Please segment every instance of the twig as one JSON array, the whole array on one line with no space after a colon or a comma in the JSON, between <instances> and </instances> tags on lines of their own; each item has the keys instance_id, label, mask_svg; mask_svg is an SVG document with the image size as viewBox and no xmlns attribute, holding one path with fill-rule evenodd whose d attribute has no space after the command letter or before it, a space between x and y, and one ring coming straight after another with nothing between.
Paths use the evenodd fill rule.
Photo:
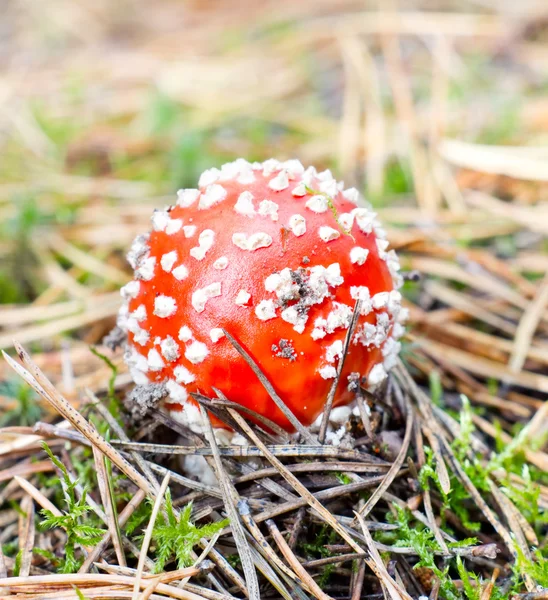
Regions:
<instances>
[{"instance_id":1,"label":"twig","mask_svg":"<svg viewBox=\"0 0 548 600\"><path fill-rule=\"evenodd\" d=\"M78 430L96 446L130 479L139 487L143 489L149 496L155 499L156 493L145 478L114 449L79 412L74 409L66 399L64 399L30 358L26 352L18 343L14 342L16 349L21 360L29 368L29 372L19 365L3 351L3 356L10 366L32 387Z\"/></svg>"},{"instance_id":2,"label":"twig","mask_svg":"<svg viewBox=\"0 0 548 600\"><path fill-rule=\"evenodd\" d=\"M318 436L318 440L320 444L324 444L331 411L333 403L344 365L349 348L350 343L360 316L361 300L358 299L355 304L350 324L346 334L342 352L342 356L339 360L337 368L336 376L330 388L325 405L322 419Z\"/></svg>"},{"instance_id":3,"label":"twig","mask_svg":"<svg viewBox=\"0 0 548 600\"><path fill-rule=\"evenodd\" d=\"M144 536L139 555L137 570L133 587L133 596L132 600L138 600L139 591L142 586L141 583L143 572L145 559L147 555L154 527L162 502L165 493L168 487L170 479L169 473L164 477L154 504L152 511Z\"/></svg>"},{"instance_id":4,"label":"twig","mask_svg":"<svg viewBox=\"0 0 548 600\"><path fill-rule=\"evenodd\" d=\"M255 374L271 398L291 424L301 435L303 439L313 445L316 441L314 437L307 428L304 427L287 406L275 390L260 368L236 339L227 331L223 329L224 333L236 350L242 357Z\"/></svg>"},{"instance_id":5,"label":"twig","mask_svg":"<svg viewBox=\"0 0 548 600\"><path fill-rule=\"evenodd\" d=\"M122 545L120 528L112 497L111 490L105 465L105 458L94 445L92 448L99 490L103 505L109 532L110 532L117 559L120 566L126 566L126 561Z\"/></svg>"},{"instance_id":6,"label":"twig","mask_svg":"<svg viewBox=\"0 0 548 600\"><path fill-rule=\"evenodd\" d=\"M409 446L414 423L414 418L413 411L410 406L407 396L405 396L405 401L407 405L406 424L406 428L401 448L396 458L381 484L374 492L364 506L358 512L364 519L377 503L385 492L390 486L392 482L400 470L404 462Z\"/></svg>"},{"instance_id":7,"label":"twig","mask_svg":"<svg viewBox=\"0 0 548 600\"><path fill-rule=\"evenodd\" d=\"M244 530L235 506L235 502L238 496L236 490L231 484L227 476L223 466L209 417L203 406L199 405L200 411L202 416L202 420L206 428L205 433L212 450L217 478L218 478L226 510L229 517L234 538L237 546L245 576L247 587L247 592L246 596L251 600L260 600L260 596L259 585L249 546L246 539Z\"/></svg>"},{"instance_id":8,"label":"twig","mask_svg":"<svg viewBox=\"0 0 548 600\"><path fill-rule=\"evenodd\" d=\"M80 575L88 572L91 567L105 551L111 539L110 530L103 537L99 543L92 549L90 549L89 554L79 570ZM134 495L118 516L118 522L121 528L125 525L131 516L145 498L146 494L143 490L138 489L135 495Z\"/></svg>"},{"instance_id":9,"label":"twig","mask_svg":"<svg viewBox=\"0 0 548 600\"><path fill-rule=\"evenodd\" d=\"M284 466L267 448L240 415L232 409L228 409L232 415L250 438L262 451L264 455L269 461L279 472L282 476L309 505L357 552L361 552L361 548L355 542L348 534L344 528L340 525L329 511L317 500L295 476L287 470Z\"/></svg>"},{"instance_id":10,"label":"twig","mask_svg":"<svg viewBox=\"0 0 548 600\"><path fill-rule=\"evenodd\" d=\"M291 548L289 547L273 520L269 519L266 523L270 533L286 560L291 566L295 572L310 591L320 600L332 600L330 596L324 593L300 562L298 561Z\"/></svg>"}]
</instances>

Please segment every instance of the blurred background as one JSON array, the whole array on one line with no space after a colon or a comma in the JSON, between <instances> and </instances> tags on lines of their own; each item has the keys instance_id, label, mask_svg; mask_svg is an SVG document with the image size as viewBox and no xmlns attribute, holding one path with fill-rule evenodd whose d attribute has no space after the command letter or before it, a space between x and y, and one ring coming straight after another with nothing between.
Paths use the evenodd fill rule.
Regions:
<instances>
[{"instance_id":1,"label":"blurred background","mask_svg":"<svg viewBox=\"0 0 548 600\"><path fill-rule=\"evenodd\" d=\"M385 222L392 245L400 251L404 268L421 273L421 280L406 283L405 294L413 321L403 354L410 367L436 390L440 384L500 413L508 430L513 422L531 416L548 390L548 281L545 275L548 263L548 7L545 0L391 1L321 0L300 1L50 0L2 0L0 39L0 348L11 349L13 337L25 345L69 399L86 387L106 388L109 369L88 351L112 328L119 303L118 288L130 278L124 256L134 235L147 229L152 210L173 201L177 188L195 185L201 170L243 156L250 160L299 158L360 188ZM1 365L3 409L18 410L20 399ZM112 360L120 367L115 385L122 386L130 381L117 354Z\"/></svg>"}]
</instances>

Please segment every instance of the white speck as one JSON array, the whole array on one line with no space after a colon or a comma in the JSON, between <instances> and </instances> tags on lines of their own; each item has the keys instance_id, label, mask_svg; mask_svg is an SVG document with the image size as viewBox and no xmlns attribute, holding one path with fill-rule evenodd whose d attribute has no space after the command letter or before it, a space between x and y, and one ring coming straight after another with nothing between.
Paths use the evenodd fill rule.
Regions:
<instances>
[{"instance_id":1,"label":"white speck","mask_svg":"<svg viewBox=\"0 0 548 600\"><path fill-rule=\"evenodd\" d=\"M206 229L200 233L198 240L199 245L195 247L190 250L190 255L199 260L203 260L206 254L211 248L213 245L215 237L214 231L210 229Z\"/></svg>"},{"instance_id":2,"label":"white speck","mask_svg":"<svg viewBox=\"0 0 548 600\"><path fill-rule=\"evenodd\" d=\"M252 251L263 247L267 247L272 244L272 240L271 236L263 232L252 233L249 237L243 233L237 233L233 234L232 239L233 244L244 250Z\"/></svg>"},{"instance_id":3,"label":"white speck","mask_svg":"<svg viewBox=\"0 0 548 600\"><path fill-rule=\"evenodd\" d=\"M127 325L129 310L128 304L124 303L120 308L117 315L116 320L116 324L120 329L125 330L127 329Z\"/></svg>"},{"instance_id":4,"label":"white speck","mask_svg":"<svg viewBox=\"0 0 548 600\"><path fill-rule=\"evenodd\" d=\"M139 327L134 333L133 341L143 346L147 344L150 338L150 337L149 333L145 330Z\"/></svg>"},{"instance_id":5,"label":"white speck","mask_svg":"<svg viewBox=\"0 0 548 600\"><path fill-rule=\"evenodd\" d=\"M325 213L328 209L328 201L325 195L314 195L306 202L305 206L311 210L316 213Z\"/></svg>"},{"instance_id":6,"label":"white speck","mask_svg":"<svg viewBox=\"0 0 548 600\"><path fill-rule=\"evenodd\" d=\"M329 417L329 421L338 425L342 425L346 423L350 418L352 414L352 410L347 406L341 406L335 407L331 410Z\"/></svg>"},{"instance_id":7,"label":"white speck","mask_svg":"<svg viewBox=\"0 0 548 600\"><path fill-rule=\"evenodd\" d=\"M394 367L397 363L398 354L401 350L401 343L390 337L386 341L382 348L382 354L384 358L383 365L387 371Z\"/></svg>"},{"instance_id":8,"label":"white speck","mask_svg":"<svg viewBox=\"0 0 548 600\"><path fill-rule=\"evenodd\" d=\"M203 312L203 311L208 300L212 298L217 297L221 295L221 282L214 282L205 287L193 292L191 300L192 305L197 312Z\"/></svg>"},{"instance_id":9,"label":"white speck","mask_svg":"<svg viewBox=\"0 0 548 600\"><path fill-rule=\"evenodd\" d=\"M183 231L185 238L190 238L194 236L196 232L197 228L195 225L186 225L188 226L183 226Z\"/></svg>"},{"instance_id":10,"label":"white speck","mask_svg":"<svg viewBox=\"0 0 548 600\"><path fill-rule=\"evenodd\" d=\"M388 309L391 313L397 315L401 312L401 308L402 296L400 292L396 290L389 291Z\"/></svg>"},{"instance_id":11,"label":"white speck","mask_svg":"<svg viewBox=\"0 0 548 600\"><path fill-rule=\"evenodd\" d=\"M222 164L221 169L220 176L218 181L220 182L231 181L235 179L242 173L252 170L251 164L243 158L240 158L228 163Z\"/></svg>"},{"instance_id":12,"label":"white speck","mask_svg":"<svg viewBox=\"0 0 548 600\"><path fill-rule=\"evenodd\" d=\"M175 268L172 270L172 274L177 280L181 281L187 278L189 273L187 267L184 265L179 265L179 266Z\"/></svg>"},{"instance_id":13,"label":"white speck","mask_svg":"<svg viewBox=\"0 0 548 600\"><path fill-rule=\"evenodd\" d=\"M375 234L376 237L380 239L385 239L387 238L387 234L385 229L381 226L380 222L376 219L373 222L373 230Z\"/></svg>"},{"instance_id":14,"label":"white speck","mask_svg":"<svg viewBox=\"0 0 548 600\"><path fill-rule=\"evenodd\" d=\"M344 278L341 276L340 263L334 263L330 265L325 270L325 279L328 285L335 287L340 285L344 282Z\"/></svg>"},{"instance_id":15,"label":"white speck","mask_svg":"<svg viewBox=\"0 0 548 600\"><path fill-rule=\"evenodd\" d=\"M398 289L403 285L403 279L399 272L401 268L396 252L392 249L386 253L385 260L391 275L395 288Z\"/></svg>"},{"instance_id":16,"label":"white speck","mask_svg":"<svg viewBox=\"0 0 548 600\"><path fill-rule=\"evenodd\" d=\"M129 317L127 320L126 325L127 330L135 335L136 334L141 330L141 328L137 320L133 317Z\"/></svg>"},{"instance_id":17,"label":"white speck","mask_svg":"<svg viewBox=\"0 0 548 600\"><path fill-rule=\"evenodd\" d=\"M361 247L353 247L350 252L350 259L353 264L363 265L368 257L369 250L365 249Z\"/></svg>"},{"instance_id":18,"label":"white speck","mask_svg":"<svg viewBox=\"0 0 548 600\"><path fill-rule=\"evenodd\" d=\"M307 193L306 187L304 183L300 182L293 188L292 192L291 192L294 197L302 197L306 195Z\"/></svg>"},{"instance_id":19,"label":"white speck","mask_svg":"<svg viewBox=\"0 0 548 600\"><path fill-rule=\"evenodd\" d=\"M272 240L271 236L266 233L262 232L258 232L249 236L248 241L248 249L251 251L255 250L259 248L266 247L270 246L272 244Z\"/></svg>"},{"instance_id":20,"label":"white speck","mask_svg":"<svg viewBox=\"0 0 548 600\"><path fill-rule=\"evenodd\" d=\"M179 331L178 338L185 343L193 339L193 334L189 327L185 325L185 326L181 327Z\"/></svg>"},{"instance_id":21,"label":"white speck","mask_svg":"<svg viewBox=\"0 0 548 600\"><path fill-rule=\"evenodd\" d=\"M205 188L214 183L218 181L221 174L218 168L212 168L203 172L200 177L198 184L200 188Z\"/></svg>"},{"instance_id":22,"label":"white speck","mask_svg":"<svg viewBox=\"0 0 548 600\"><path fill-rule=\"evenodd\" d=\"M328 169L316 174L317 179L322 182L327 181L329 181L333 179L333 175L329 169Z\"/></svg>"},{"instance_id":23,"label":"white speck","mask_svg":"<svg viewBox=\"0 0 548 600\"><path fill-rule=\"evenodd\" d=\"M331 363L335 361L336 358L342 358L343 344L341 340L337 340L327 347L326 354L326 360Z\"/></svg>"},{"instance_id":24,"label":"white speck","mask_svg":"<svg viewBox=\"0 0 548 600\"><path fill-rule=\"evenodd\" d=\"M153 314L159 317L164 318L169 317L175 313L177 309L177 305L175 299L164 295L159 295L154 300L154 307Z\"/></svg>"},{"instance_id":25,"label":"white speck","mask_svg":"<svg viewBox=\"0 0 548 600\"><path fill-rule=\"evenodd\" d=\"M214 473L202 456L189 455L184 457L183 467L186 473L196 476L199 480L210 485L218 485L218 481ZM172 411L171 415L173 418L187 427L192 431L201 435L205 432L200 410L193 403L187 402L182 404L183 410ZM203 460L195 460L199 458Z\"/></svg>"},{"instance_id":26,"label":"white speck","mask_svg":"<svg viewBox=\"0 0 548 600\"><path fill-rule=\"evenodd\" d=\"M137 267L140 260L149 251L149 247L147 243L149 238L150 234L141 234L136 237L133 241L130 250L127 254L126 257L129 263L134 270Z\"/></svg>"},{"instance_id":27,"label":"white speck","mask_svg":"<svg viewBox=\"0 0 548 600\"><path fill-rule=\"evenodd\" d=\"M341 426L340 428L335 431L327 431L325 441L335 447L340 446L342 440L346 433L346 429L345 426Z\"/></svg>"},{"instance_id":28,"label":"white speck","mask_svg":"<svg viewBox=\"0 0 548 600\"><path fill-rule=\"evenodd\" d=\"M220 258L216 260L213 264L213 268L217 269L218 270L223 270L227 268L229 262L227 257L225 256L221 256Z\"/></svg>"},{"instance_id":29,"label":"white speck","mask_svg":"<svg viewBox=\"0 0 548 600\"><path fill-rule=\"evenodd\" d=\"M332 311L328 314L325 325L327 333L333 333L338 328L343 328L347 329L349 326L351 321L353 310L350 306L340 303L334 301Z\"/></svg>"},{"instance_id":30,"label":"white speck","mask_svg":"<svg viewBox=\"0 0 548 600\"><path fill-rule=\"evenodd\" d=\"M253 195L249 191L245 191L240 194L236 203L234 206L234 210L239 214L252 218L255 216L255 208L253 204Z\"/></svg>"},{"instance_id":31,"label":"white speck","mask_svg":"<svg viewBox=\"0 0 548 600\"><path fill-rule=\"evenodd\" d=\"M228 181L233 179L240 173L241 167L241 162L248 163L242 159L237 160L232 162L226 163L221 166L220 175L218 181Z\"/></svg>"},{"instance_id":32,"label":"white speck","mask_svg":"<svg viewBox=\"0 0 548 600\"><path fill-rule=\"evenodd\" d=\"M265 321L276 317L276 307L273 300L263 300L256 306L255 311L256 316L261 320Z\"/></svg>"},{"instance_id":33,"label":"white speck","mask_svg":"<svg viewBox=\"0 0 548 600\"><path fill-rule=\"evenodd\" d=\"M188 399L188 394L186 390L183 386L179 385L172 380L168 380L165 385L171 401L182 404L186 403Z\"/></svg>"},{"instance_id":34,"label":"white speck","mask_svg":"<svg viewBox=\"0 0 548 600\"><path fill-rule=\"evenodd\" d=\"M197 189L182 189L177 192L178 199L176 204L181 207L186 208L190 206L196 202L200 195L200 191Z\"/></svg>"},{"instance_id":35,"label":"white speck","mask_svg":"<svg viewBox=\"0 0 548 600\"><path fill-rule=\"evenodd\" d=\"M190 384L195 380L195 376L185 367L180 365L174 368L173 373L178 383Z\"/></svg>"},{"instance_id":36,"label":"white speck","mask_svg":"<svg viewBox=\"0 0 548 600\"><path fill-rule=\"evenodd\" d=\"M239 306L246 306L249 301L251 297L250 293L243 289L240 289L235 299L235 304Z\"/></svg>"},{"instance_id":37,"label":"white speck","mask_svg":"<svg viewBox=\"0 0 548 600\"><path fill-rule=\"evenodd\" d=\"M223 338L225 334L221 328L212 328L210 331L210 337L212 341L212 342L216 343L217 342L222 338Z\"/></svg>"},{"instance_id":38,"label":"white speck","mask_svg":"<svg viewBox=\"0 0 548 600\"><path fill-rule=\"evenodd\" d=\"M316 340L321 339L326 336L326 332L324 329L316 327L316 329L315 327L311 333L312 340Z\"/></svg>"},{"instance_id":39,"label":"white speck","mask_svg":"<svg viewBox=\"0 0 548 600\"><path fill-rule=\"evenodd\" d=\"M139 294L140 286L140 282L135 280L129 282L121 288L120 293L122 297L126 299L130 299L135 298Z\"/></svg>"},{"instance_id":40,"label":"white speck","mask_svg":"<svg viewBox=\"0 0 548 600\"><path fill-rule=\"evenodd\" d=\"M321 303L329 293L328 287L328 283L326 279L326 274L327 270L322 265L318 265L311 268L308 283L309 290L313 293L307 297L307 304L311 305Z\"/></svg>"},{"instance_id":41,"label":"white speck","mask_svg":"<svg viewBox=\"0 0 548 600\"><path fill-rule=\"evenodd\" d=\"M321 239L325 242L332 241L340 237L340 232L335 229L328 226L321 226L318 232Z\"/></svg>"},{"instance_id":42,"label":"white speck","mask_svg":"<svg viewBox=\"0 0 548 600\"><path fill-rule=\"evenodd\" d=\"M337 195L338 191L337 187L337 183L335 179L323 181L319 184L320 191L326 194L332 198Z\"/></svg>"},{"instance_id":43,"label":"white speck","mask_svg":"<svg viewBox=\"0 0 548 600\"><path fill-rule=\"evenodd\" d=\"M253 172L253 168L251 164L242 158L238 158L235 162L238 166L239 175L236 179L237 182L247 186L255 181L255 175Z\"/></svg>"},{"instance_id":44,"label":"white speck","mask_svg":"<svg viewBox=\"0 0 548 600\"><path fill-rule=\"evenodd\" d=\"M376 238L376 244L379 252L379 256L385 253L389 245L389 241L388 240L380 239Z\"/></svg>"},{"instance_id":45,"label":"white speck","mask_svg":"<svg viewBox=\"0 0 548 600\"><path fill-rule=\"evenodd\" d=\"M138 306L136 310L131 313L131 316L137 320L137 321L141 321L146 319L147 315L146 307L142 304Z\"/></svg>"},{"instance_id":46,"label":"white speck","mask_svg":"<svg viewBox=\"0 0 548 600\"><path fill-rule=\"evenodd\" d=\"M352 229L354 220L354 216L350 213L342 213L338 215L338 221L341 226L347 231L349 231Z\"/></svg>"},{"instance_id":47,"label":"white speck","mask_svg":"<svg viewBox=\"0 0 548 600\"><path fill-rule=\"evenodd\" d=\"M177 260L177 251L172 251L165 254L161 257L160 263L163 270L170 273L174 265Z\"/></svg>"},{"instance_id":48,"label":"white speck","mask_svg":"<svg viewBox=\"0 0 548 600\"><path fill-rule=\"evenodd\" d=\"M400 323L398 322L394 324L392 332L392 335L396 340L401 338L405 333L405 327Z\"/></svg>"},{"instance_id":49,"label":"white speck","mask_svg":"<svg viewBox=\"0 0 548 600\"><path fill-rule=\"evenodd\" d=\"M342 194L346 199L355 204L359 204L360 195L359 191L355 188L348 188L342 192Z\"/></svg>"},{"instance_id":50,"label":"white speck","mask_svg":"<svg viewBox=\"0 0 548 600\"><path fill-rule=\"evenodd\" d=\"M295 214L290 217L289 222L289 226L294 235L298 237L302 236L306 231L306 220L301 214Z\"/></svg>"},{"instance_id":51,"label":"white speck","mask_svg":"<svg viewBox=\"0 0 548 600\"><path fill-rule=\"evenodd\" d=\"M367 378L367 383L369 387L375 387L381 383L387 378L387 374L382 364L376 364L371 370Z\"/></svg>"},{"instance_id":52,"label":"white speck","mask_svg":"<svg viewBox=\"0 0 548 600\"><path fill-rule=\"evenodd\" d=\"M352 286L350 289L351 298L355 300L361 300L361 306L360 315L366 315L370 313L372 309L372 305L370 297L370 293L368 288L364 286Z\"/></svg>"},{"instance_id":53,"label":"white speck","mask_svg":"<svg viewBox=\"0 0 548 600\"><path fill-rule=\"evenodd\" d=\"M168 211L158 210L154 210L153 214L151 218L152 226L154 231L164 231L170 219Z\"/></svg>"},{"instance_id":54,"label":"white speck","mask_svg":"<svg viewBox=\"0 0 548 600\"><path fill-rule=\"evenodd\" d=\"M379 310L387 307L389 299L389 292L379 292L372 297L372 304L373 308Z\"/></svg>"},{"instance_id":55,"label":"white speck","mask_svg":"<svg viewBox=\"0 0 548 600\"><path fill-rule=\"evenodd\" d=\"M247 235L243 233L234 233L232 236L232 240L233 244L240 248L244 250L248 250L248 244Z\"/></svg>"},{"instance_id":56,"label":"white speck","mask_svg":"<svg viewBox=\"0 0 548 600\"><path fill-rule=\"evenodd\" d=\"M165 359L169 362L176 360L179 356L179 347L177 343L171 336L167 336L160 344L161 352Z\"/></svg>"},{"instance_id":57,"label":"white speck","mask_svg":"<svg viewBox=\"0 0 548 600\"><path fill-rule=\"evenodd\" d=\"M163 369L165 365L161 356L159 352L154 348L149 350L147 357L147 361L150 371L159 371Z\"/></svg>"},{"instance_id":58,"label":"white speck","mask_svg":"<svg viewBox=\"0 0 548 600\"><path fill-rule=\"evenodd\" d=\"M283 162L282 166L287 172L290 179L294 179L296 176L300 175L304 172L304 168L301 162L297 159L291 159Z\"/></svg>"},{"instance_id":59,"label":"white speck","mask_svg":"<svg viewBox=\"0 0 548 600\"><path fill-rule=\"evenodd\" d=\"M160 336L156 336L153 341L154 345L160 345L162 340Z\"/></svg>"},{"instance_id":60,"label":"white speck","mask_svg":"<svg viewBox=\"0 0 548 600\"><path fill-rule=\"evenodd\" d=\"M218 184L213 184L208 186L203 194L201 195L198 207L201 210L210 208L216 205L221 202L226 198L227 194L226 189L222 186Z\"/></svg>"},{"instance_id":61,"label":"white speck","mask_svg":"<svg viewBox=\"0 0 548 600\"><path fill-rule=\"evenodd\" d=\"M171 235L178 232L181 228L183 223L182 219L169 219L165 229L166 234Z\"/></svg>"},{"instance_id":62,"label":"white speck","mask_svg":"<svg viewBox=\"0 0 548 600\"><path fill-rule=\"evenodd\" d=\"M314 329L312 333L313 339L319 339L325 337L326 333L325 329L327 326L327 320L321 317L315 319L314 325Z\"/></svg>"},{"instance_id":63,"label":"white speck","mask_svg":"<svg viewBox=\"0 0 548 600\"><path fill-rule=\"evenodd\" d=\"M299 314L296 308L291 306L284 309L281 314L282 319L287 322L294 325L298 322L299 318Z\"/></svg>"},{"instance_id":64,"label":"white speck","mask_svg":"<svg viewBox=\"0 0 548 600\"><path fill-rule=\"evenodd\" d=\"M260 202L258 212L259 216L268 216L274 221L278 221L278 213L279 205L275 202L265 199Z\"/></svg>"},{"instance_id":65,"label":"white speck","mask_svg":"<svg viewBox=\"0 0 548 600\"><path fill-rule=\"evenodd\" d=\"M291 306L283 310L281 314L282 319L287 322L294 325L294 330L298 333L303 333L306 323L308 319L307 315L300 315L296 308Z\"/></svg>"},{"instance_id":66,"label":"white speck","mask_svg":"<svg viewBox=\"0 0 548 600\"><path fill-rule=\"evenodd\" d=\"M282 164L278 160L274 159L268 159L262 163L263 174L266 178L282 168Z\"/></svg>"},{"instance_id":67,"label":"white speck","mask_svg":"<svg viewBox=\"0 0 548 600\"><path fill-rule=\"evenodd\" d=\"M131 378L136 385L148 385L150 382L146 374L142 371L134 367L129 368Z\"/></svg>"},{"instance_id":68,"label":"white speck","mask_svg":"<svg viewBox=\"0 0 548 600\"><path fill-rule=\"evenodd\" d=\"M141 262L139 267L136 271L136 276L140 279L147 281L151 280L154 275L154 271L156 263L156 257L150 256L145 259Z\"/></svg>"},{"instance_id":69,"label":"white speck","mask_svg":"<svg viewBox=\"0 0 548 600\"><path fill-rule=\"evenodd\" d=\"M204 361L208 354L208 350L205 344L201 342L195 341L188 346L185 352L185 356L190 362L194 364L198 364Z\"/></svg>"},{"instance_id":70,"label":"white speck","mask_svg":"<svg viewBox=\"0 0 548 600\"><path fill-rule=\"evenodd\" d=\"M371 233L373 229L373 225L376 215L377 214L365 208L356 208L351 211L357 224L359 228L362 232L367 234Z\"/></svg>"},{"instance_id":71,"label":"white speck","mask_svg":"<svg viewBox=\"0 0 548 600\"><path fill-rule=\"evenodd\" d=\"M144 373L148 372L149 366L147 358L141 354L134 348L130 347L124 354L124 358L126 362L131 369L136 369L141 372ZM132 374L133 377L133 371Z\"/></svg>"},{"instance_id":72,"label":"white speck","mask_svg":"<svg viewBox=\"0 0 548 600\"><path fill-rule=\"evenodd\" d=\"M250 164L247 162L247 166L242 168L239 175L236 180L239 184L248 185L255 181L255 176L252 169Z\"/></svg>"},{"instance_id":73,"label":"white speck","mask_svg":"<svg viewBox=\"0 0 548 600\"><path fill-rule=\"evenodd\" d=\"M274 178L269 181L268 186L271 189L275 191L281 191L286 189L289 185L289 180L287 172L285 170L281 170Z\"/></svg>"},{"instance_id":74,"label":"white speck","mask_svg":"<svg viewBox=\"0 0 548 600\"><path fill-rule=\"evenodd\" d=\"M327 365L319 369L319 373L322 378L326 380L336 378L337 372L337 371L334 366L329 365Z\"/></svg>"},{"instance_id":75,"label":"white speck","mask_svg":"<svg viewBox=\"0 0 548 600\"><path fill-rule=\"evenodd\" d=\"M299 287L297 283L293 281L292 273L290 269L286 267L278 273L274 273L267 277L264 283L266 291L275 292L277 296L283 303L294 299L298 299L299 295Z\"/></svg>"}]
</instances>

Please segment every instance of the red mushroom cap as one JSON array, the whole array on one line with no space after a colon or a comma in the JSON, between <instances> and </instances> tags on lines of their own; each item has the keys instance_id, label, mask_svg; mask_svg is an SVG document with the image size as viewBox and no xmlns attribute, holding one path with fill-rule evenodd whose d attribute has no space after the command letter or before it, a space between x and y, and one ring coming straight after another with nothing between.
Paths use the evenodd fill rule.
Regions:
<instances>
[{"instance_id":1,"label":"red mushroom cap","mask_svg":"<svg viewBox=\"0 0 548 600\"><path fill-rule=\"evenodd\" d=\"M344 189L327 170L319 173L312 167L305 170L299 161L249 163L242 159L202 173L197 189L179 190L177 205L153 212L151 233L137 237L127 258L135 270L135 279L121 290L126 302L119 314L119 325L128 332L127 361L136 384L164 383L168 394L164 407L175 412L193 429L202 430L197 408L189 395L192 391L214 396L212 387L220 389L229 399L262 414L290 431L292 427L222 330L230 332L256 362L290 409L305 426L311 424L322 411L342 353L343 345L357 298L362 300L359 320L344 364L334 405L348 404L353 398L356 380L373 389L385 379L398 354L404 311L401 306L399 263L371 209L364 205L356 189Z\"/></svg>"}]
</instances>

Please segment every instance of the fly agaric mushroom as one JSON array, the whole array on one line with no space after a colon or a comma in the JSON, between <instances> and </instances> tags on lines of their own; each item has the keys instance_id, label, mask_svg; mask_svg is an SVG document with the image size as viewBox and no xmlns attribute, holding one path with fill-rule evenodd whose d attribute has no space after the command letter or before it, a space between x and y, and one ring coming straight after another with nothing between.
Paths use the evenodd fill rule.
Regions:
<instances>
[{"instance_id":1,"label":"fly agaric mushroom","mask_svg":"<svg viewBox=\"0 0 548 600\"><path fill-rule=\"evenodd\" d=\"M399 352L405 310L401 306L399 263L394 250L389 250L384 231L355 188L345 189L327 170L319 173L312 167L305 169L298 160L251 163L242 159L202 172L197 189L179 190L177 204L153 213L151 232L137 237L127 257L136 275L121 291L125 300L117 324L129 334L126 358L136 385L165 385L164 407L197 433L202 431L200 414L190 392L212 395L215 386L232 401L262 414L290 432L293 428L222 330L230 332L261 369L289 408L303 425L310 425L321 414L343 353L343 346L357 300L361 300L361 309L342 370L333 406L349 404L359 384L373 389L384 381Z\"/></svg>"}]
</instances>

